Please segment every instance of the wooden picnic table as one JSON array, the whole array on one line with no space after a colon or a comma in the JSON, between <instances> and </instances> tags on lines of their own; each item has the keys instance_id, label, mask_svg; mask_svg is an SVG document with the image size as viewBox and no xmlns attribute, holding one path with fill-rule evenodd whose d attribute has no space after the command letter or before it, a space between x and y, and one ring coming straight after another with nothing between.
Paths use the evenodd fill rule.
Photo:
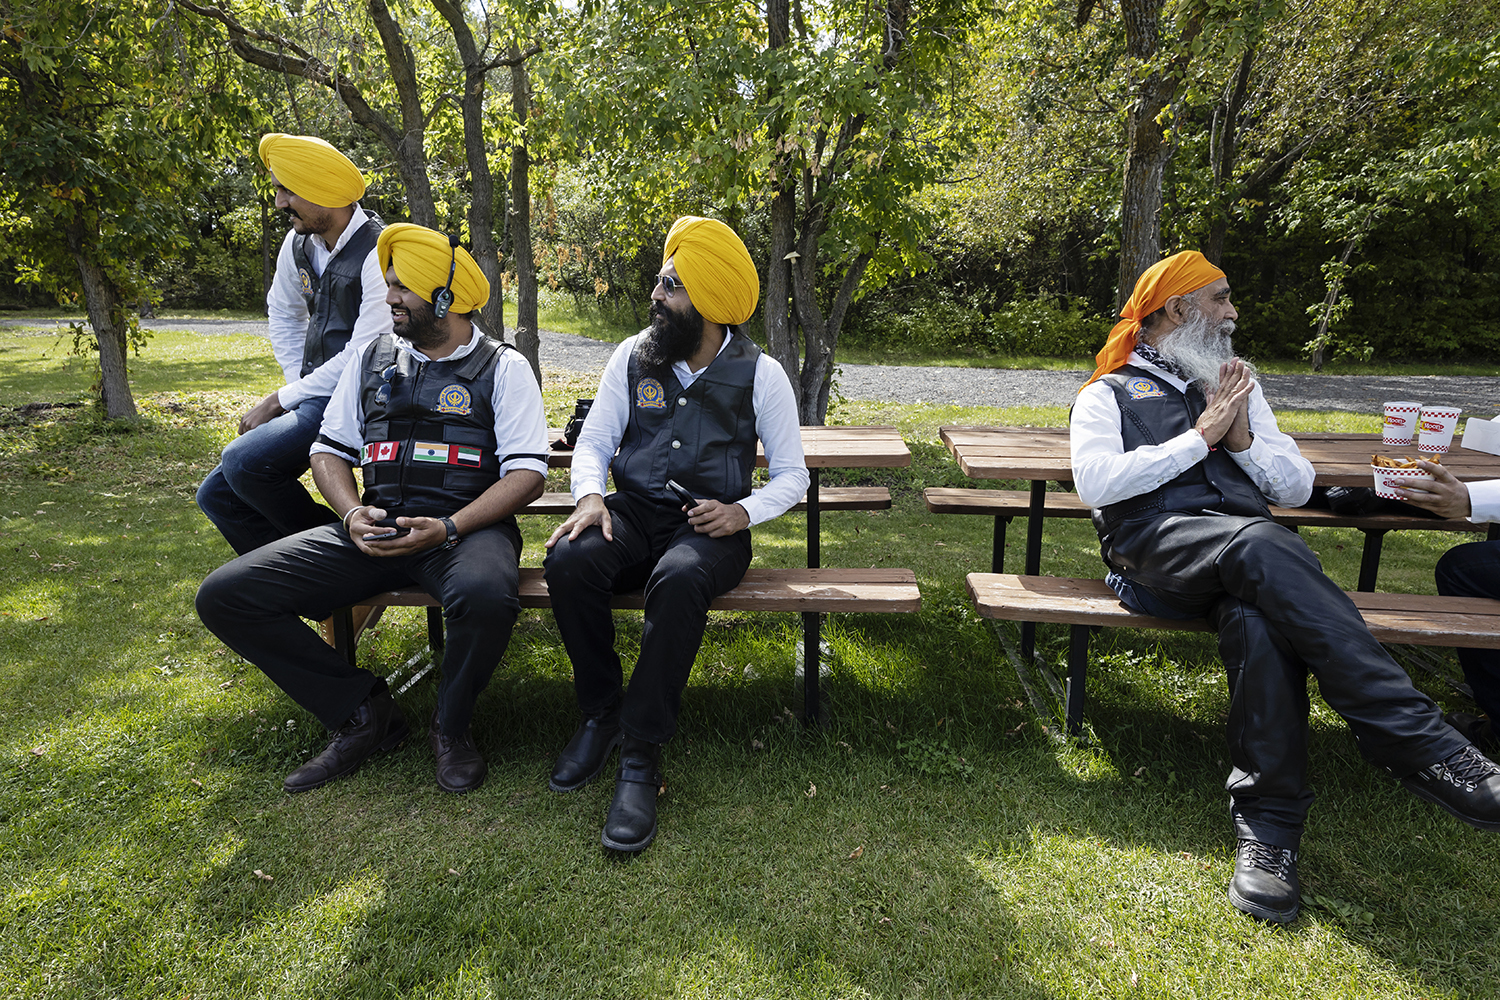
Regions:
<instances>
[{"instance_id":1,"label":"wooden picnic table","mask_svg":"<svg viewBox=\"0 0 1500 1000\"><path fill-rule=\"evenodd\" d=\"M1072 475L1068 428L949 426L940 429L940 437L968 477L983 480L1030 479L1025 574L1039 576L1043 520L1046 515L1046 486L1049 481L1071 483ZM1369 460L1374 453L1416 455L1416 448L1390 448L1382 444L1380 434L1314 432L1291 435L1315 470L1315 486L1373 486ZM1441 462L1461 481L1500 478L1500 456L1462 449L1457 443ZM1362 529L1365 534L1360 590L1373 590L1384 534L1393 528L1384 521ZM1413 517L1401 527L1442 529L1450 522ZM1023 647L1029 654L1035 627L1029 623L1022 629Z\"/></svg>"}]
</instances>

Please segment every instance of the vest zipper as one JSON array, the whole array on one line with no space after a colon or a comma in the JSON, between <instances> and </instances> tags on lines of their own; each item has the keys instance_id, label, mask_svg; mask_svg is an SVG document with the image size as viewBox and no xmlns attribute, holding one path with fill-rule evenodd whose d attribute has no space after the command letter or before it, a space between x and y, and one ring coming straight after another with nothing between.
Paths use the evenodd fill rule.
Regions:
<instances>
[{"instance_id":1,"label":"vest zipper","mask_svg":"<svg viewBox=\"0 0 1500 1000\"><path fill-rule=\"evenodd\" d=\"M401 464L398 493L402 506L405 506L406 497L405 490L407 479L407 472L412 461L412 449L414 445L417 421L413 420L407 441L406 458ZM412 384L412 393L409 404L414 412L416 409L416 401L419 397L420 384L428 362L422 360L418 365L416 376Z\"/></svg>"}]
</instances>

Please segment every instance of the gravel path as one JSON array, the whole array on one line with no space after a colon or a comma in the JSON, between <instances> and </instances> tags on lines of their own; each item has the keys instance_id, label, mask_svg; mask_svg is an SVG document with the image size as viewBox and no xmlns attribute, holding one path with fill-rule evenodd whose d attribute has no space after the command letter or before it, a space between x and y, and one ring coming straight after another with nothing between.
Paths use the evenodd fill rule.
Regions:
<instances>
[{"instance_id":1,"label":"gravel path","mask_svg":"<svg viewBox=\"0 0 1500 1000\"><path fill-rule=\"evenodd\" d=\"M1039 405L1069 406L1088 372L864 365L841 363L837 388L848 399L996 406ZM1384 400L1401 399L1458 404L1467 414L1488 417L1500 414L1500 383L1488 377L1400 376L1331 376L1298 374L1262 376L1266 396L1275 408L1376 412ZM544 372L596 373L602 369L616 345L567 334L543 331L539 356ZM195 330L208 335L247 334L266 335L266 321L202 319L153 319L142 322L149 329ZM52 320L0 320L0 326L52 326Z\"/></svg>"}]
</instances>

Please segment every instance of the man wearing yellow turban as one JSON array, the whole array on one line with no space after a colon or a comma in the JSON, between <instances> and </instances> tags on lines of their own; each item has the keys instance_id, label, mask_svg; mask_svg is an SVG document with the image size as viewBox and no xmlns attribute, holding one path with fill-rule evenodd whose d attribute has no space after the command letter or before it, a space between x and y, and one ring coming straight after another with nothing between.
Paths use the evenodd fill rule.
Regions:
<instances>
[{"instance_id":1,"label":"man wearing yellow turban","mask_svg":"<svg viewBox=\"0 0 1500 1000\"><path fill-rule=\"evenodd\" d=\"M199 589L197 608L206 626L334 732L325 750L284 779L287 792L307 791L353 770L372 754L399 744L409 729L383 680L346 662L300 620L321 618L379 592L417 584L441 601L447 626L437 707L428 730L439 787L455 793L479 788L488 770L470 732L474 706L504 652L520 607L518 558L522 544L513 513L541 495L547 464L546 423L540 390L526 359L480 330L473 312L488 299L489 287L472 256L440 233L400 223L381 232L376 250L384 272L393 329L366 346L341 374L310 457L317 487L343 518L267 544L219 569ZM351 469L361 466L362 495Z\"/></svg>"},{"instance_id":2,"label":"man wearing yellow turban","mask_svg":"<svg viewBox=\"0 0 1500 1000\"><path fill-rule=\"evenodd\" d=\"M603 771L615 746L621 746L615 792L601 835L605 847L630 853L645 849L655 837L661 747L675 732L680 700L703 635L709 602L739 583L751 559L750 526L779 516L802 498L808 483L793 392L784 370L737 328L756 310L760 284L747 249L731 228L715 220L686 216L671 227L652 295L651 326L619 346L607 366L573 453L571 480L577 510L549 537L545 570L555 617L572 663L582 723L555 762L549 786L560 793L580 788ZM645 583L645 620L640 651L628 688L624 690L610 607L613 590ZM758 440L764 445L771 481L758 491L750 487ZM612 472L617 492L604 496L606 476Z\"/></svg>"},{"instance_id":3,"label":"man wearing yellow turban","mask_svg":"<svg viewBox=\"0 0 1500 1000\"><path fill-rule=\"evenodd\" d=\"M1398 778L1408 789L1477 828L1500 829L1500 769L1444 722L1438 709L1372 637L1353 603L1324 573L1315 555L1296 533L1271 521L1268 505L1301 506L1312 493L1314 470L1278 426L1249 365L1235 357L1231 340L1237 317L1224 273L1190 250L1160 262L1143 275L1070 414L1072 467L1079 497L1092 508L1110 584L1130 609L1164 618L1206 618L1215 626L1229 679L1230 810L1238 845L1229 899L1241 911L1274 923L1294 920L1301 904L1296 859L1312 793L1307 787L1307 672L1313 672L1327 704L1348 721L1366 758Z\"/></svg>"},{"instance_id":4,"label":"man wearing yellow turban","mask_svg":"<svg viewBox=\"0 0 1500 1000\"><path fill-rule=\"evenodd\" d=\"M276 539L335 520L334 513L311 497L298 480L308 467L308 455L330 395L350 358L391 327L390 311L384 307L385 286L374 251L382 222L357 204L366 187L355 165L321 138L273 133L262 138L258 151L275 187L275 202L292 227L281 247L267 301L271 347L287 383L266 397L241 419L238 437L225 448L220 463L202 483L196 496L200 507L238 553L243 554Z\"/></svg>"}]
</instances>

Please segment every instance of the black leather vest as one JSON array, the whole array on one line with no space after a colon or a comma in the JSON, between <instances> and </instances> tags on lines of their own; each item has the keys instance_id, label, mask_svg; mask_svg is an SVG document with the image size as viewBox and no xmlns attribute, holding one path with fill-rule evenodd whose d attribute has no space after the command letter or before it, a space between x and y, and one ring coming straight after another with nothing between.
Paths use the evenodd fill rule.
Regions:
<instances>
[{"instance_id":1,"label":"black leather vest","mask_svg":"<svg viewBox=\"0 0 1500 1000\"><path fill-rule=\"evenodd\" d=\"M665 485L668 478L677 481L697 498L732 503L749 496L757 449L753 395L755 371L761 350L745 336L737 335L685 390L671 370L648 369L639 359L639 349L632 352L627 368L630 399L629 418L611 469L617 489L665 502L675 502Z\"/></svg>"},{"instance_id":2,"label":"black leather vest","mask_svg":"<svg viewBox=\"0 0 1500 1000\"><path fill-rule=\"evenodd\" d=\"M321 276L315 273L305 244L311 235L299 235L293 238L293 257L301 284L301 291L309 312L309 320L305 338L303 361L300 374L305 377L343 350L350 340L362 303L362 276L365 260L376 245L384 221L372 213L367 213L368 219L330 261Z\"/></svg>"},{"instance_id":3,"label":"black leather vest","mask_svg":"<svg viewBox=\"0 0 1500 1000\"><path fill-rule=\"evenodd\" d=\"M1265 496L1222 446L1211 449L1206 459L1154 490L1093 511L1093 521L1102 541L1127 521L1152 518L1167 512L1195 512L1210 510L1233 515L1270 517ZM1160 444L1192 429L1207 404L1196 383L1184 395L1158 375L1128 365L1101 379L1113 389L1120 410L1123 450L1128 453L1142 446Z\"/></svg>"},{"instance_id":4,"label":"black leather vest","mask_svg":"<svg viewBox=\"0 0 1500 1000\"><path fill-rule=\"evenodd\" d=\"M471 352L458 360L421 361L397 349L393 335L385 334L371 345L361 372L360 394L365 442L361 460L363 487L362 502L386 509L390 516L448 516L475 499L499 479L492 401L497 363L505 345L485 335Z\"/></svg>"}]
</instances>

